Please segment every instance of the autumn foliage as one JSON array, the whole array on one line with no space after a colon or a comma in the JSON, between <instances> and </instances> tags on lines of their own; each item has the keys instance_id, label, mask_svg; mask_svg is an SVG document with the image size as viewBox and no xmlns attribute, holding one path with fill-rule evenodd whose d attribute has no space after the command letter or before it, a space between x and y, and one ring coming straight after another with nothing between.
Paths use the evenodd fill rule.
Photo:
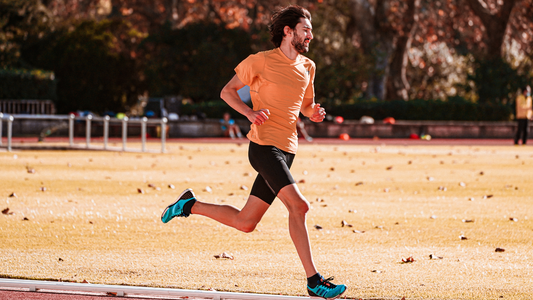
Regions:
<instances>
[{"instance_id":1,"label":"autumn foliage","mask_svg":"<svg viewBox=\"0 0 533 300\"><path fill-rule=\"evenodd\" d=\"M230 78L237 63L251 53L271 48L267 27L271 14L277 7L290 4L284 1L250 0L234 1L202 0L0 0L0 8L4 13L0 20L0 67L6 70L25 70L40 69L53 72L57 80L57 102L60 113L76 109L88 109L100 112L107 110L126 110L137 103L140 96L156 97L179 96L197 102L217 100L220 88ZM307 7L313 15L314 38L309 55L317 64L316 91L317 101L337 105L362 100L446 100L450 97L459 97L474 103L498 103L511 107L518 88L532 81L533 0L407 0L298 0L297 4Z\"/></svg>"}]
</instances>

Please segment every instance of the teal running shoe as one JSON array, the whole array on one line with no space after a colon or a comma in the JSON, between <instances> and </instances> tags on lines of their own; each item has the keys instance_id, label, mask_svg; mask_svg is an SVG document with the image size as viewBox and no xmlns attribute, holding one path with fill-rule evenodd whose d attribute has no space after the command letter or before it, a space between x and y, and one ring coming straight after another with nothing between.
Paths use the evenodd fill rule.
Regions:
<instances>
[{"instance_id":1,"label":"teal running shoe","mask_svg":"<svg viewBox=\"0 0 533 300\"><path fill-rule=\"evenodd\" d=\"M162 223L167 223L175 217L188 217L190 214L190 209L196 201L195 195L191 189L187 189L183 191L175 202L167 207L163 212L161 216ZM186 205L189 206L188 209L184 209Z\"/></svg>"},{"instance_id":2,"label":"teal running shoe","mask_svg":"<svg viewBox=\"0 0 533 300\"><path fill-rule=\"evenodd\" d=\"M335 278L331 277L327 279L321 278L319 283L312 289L309 285L307 287L309 295L312 297L319 297L327 299L334 299L340 297L346 290L346 285L336 285L330 282Z\"/></svg>"}]
</instances>

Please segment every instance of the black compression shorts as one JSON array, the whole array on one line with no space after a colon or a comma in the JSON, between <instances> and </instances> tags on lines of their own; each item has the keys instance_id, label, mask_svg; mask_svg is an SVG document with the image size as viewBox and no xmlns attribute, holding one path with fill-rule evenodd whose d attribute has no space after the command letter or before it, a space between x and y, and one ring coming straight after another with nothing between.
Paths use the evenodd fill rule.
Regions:
<instances>
[{"instance_id":1,"label":"black compression shorts","mask_svg":"<svg viewBox=\"0 0 533 300\"><path fill-rule=\"evenodd\" d=\"M293 162L295 155L284 151L274 146L265 146L250 142L248 156L252 167L259 173L255 180L250 194L259 198L269 204L272 204L277 195L282 188L295 182L289 170Z\"/></svg>"}]
</instances>

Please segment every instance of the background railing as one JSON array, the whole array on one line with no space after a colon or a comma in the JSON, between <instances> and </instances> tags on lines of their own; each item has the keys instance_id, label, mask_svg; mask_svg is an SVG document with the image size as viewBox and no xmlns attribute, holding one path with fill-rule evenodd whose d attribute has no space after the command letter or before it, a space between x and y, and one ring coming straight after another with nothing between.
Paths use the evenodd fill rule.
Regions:
<instances>
[{"instance_id":1,"label":"background railing","mask_svg":"<svg viewBox=\"0 0 533 300\"><path fill-rule=\"evenodd\" d=\"M68 130L69 146L74 148L74 125L75 121L85 121L86 125L85 136L87 150L91 147L91 127L93 122L103 122L103 150L113 150L108 146L109 136L109 123L122 123L122 151L127 151L128 127L129 124L141 124L141 152L147 152L146 141L147 125L152 124L159 125L161 129L160 133L161 141L161 153L165 152L168 119L164 118L160 119L149 119L145 117L138 119L131 119L127 117L120 119L110 118L109 116L101 117L90 115L82 117L78 117L73 114L67 115L6 115L0 112L0 146L2 146L3 121L5 120L7 124L7 150L12 152L13 124L14 121L23 119L32 120L63 120L68 121Z\"/></svg>"}]
</instances>

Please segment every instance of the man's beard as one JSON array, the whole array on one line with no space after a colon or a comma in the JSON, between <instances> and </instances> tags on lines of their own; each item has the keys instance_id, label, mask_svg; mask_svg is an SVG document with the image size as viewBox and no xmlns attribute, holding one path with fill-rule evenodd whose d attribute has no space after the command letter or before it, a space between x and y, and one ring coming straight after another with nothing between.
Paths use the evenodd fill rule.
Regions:
<instances>
[{"instance_id":1,"label":"man's beard","mask_svg":"<svg viewBox=\"0 0 533 300\"><path fill-rule=\"evenodd\" d=\"M298 53L307 53L309 50L308 46L305 45L305 41L308 39L301 39L299 35L295 34L291 42L292 45L294 46Z\"/></svg>"}]
</instances>

